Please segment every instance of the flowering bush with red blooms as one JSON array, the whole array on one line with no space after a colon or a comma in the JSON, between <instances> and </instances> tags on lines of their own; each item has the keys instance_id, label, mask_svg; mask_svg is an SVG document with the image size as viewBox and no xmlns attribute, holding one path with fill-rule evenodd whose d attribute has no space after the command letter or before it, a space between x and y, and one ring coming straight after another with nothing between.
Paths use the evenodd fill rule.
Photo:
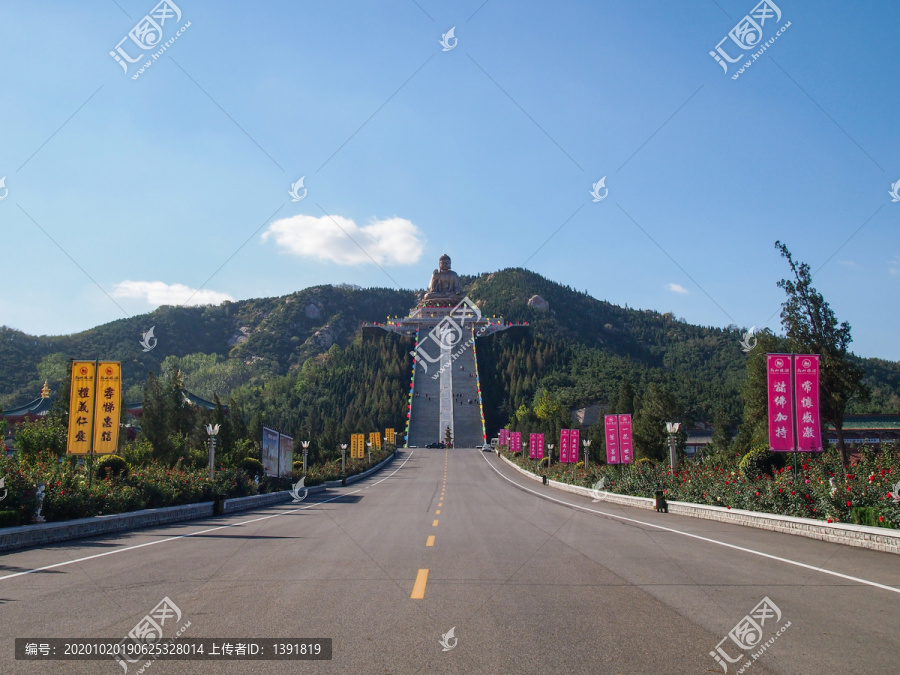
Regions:
<instances>
[{"instance_id":1,"label":"flowering bush with red blooms","mask_svg":"<svg viewBox=\"0 0 900 675\"><path fill-rule=\"evenodd\" d=\"M865 448L861 449L859 462L848 469L846 477L841 469L840 455L834 448L822 453L802 453L798 460L798 472L794 474L791 455L786 455L787 465L768 474L744 475L739 465L740 456L704 463L687 461L673 475L667 463L638 462L633 464L612 466L593 464L587 470L568 464L555 464L548 472L538 462L504 453L526 469L557 481L590 487L606 476L605 489L612 492L651 498L657 490L664 490L667 500L688 502L839 522L854 522L851 510L874 508L874 520L878 526L900 528L900 505L889 494L900 480L900 454L891 445L878 452Z\"/></svg>"},{"instance_id":2,"label":"flowering bush with red blooms","mask_svg":"<svg viewBox=\"0 0 900 675\"><path fill-rule=\"evenodd\" d=\"M32 523L38 506L37 487L40 482L45 486L41 514L48 522L210 501L217 495L234 498L282 490L290 488L290 479L265 477L257 481L239 467L217 469L215 482L209 480L207 468L195 469L192 462L179 460L173 467L152 461L142 466L131 466L128 475L100 478L95 474L90 481L89 469L70 458L60 462L58 456L43 453L31 457L0 457L0 477L4 477L8 494L0 506L17 512L20 524ZM309 467L306 486L341 478L340 459ZM367 459L347 460L347 476L362 472L370 466ZM372 449L372 465L385 458L386 452Z\"/></svg>"}]
</instances>

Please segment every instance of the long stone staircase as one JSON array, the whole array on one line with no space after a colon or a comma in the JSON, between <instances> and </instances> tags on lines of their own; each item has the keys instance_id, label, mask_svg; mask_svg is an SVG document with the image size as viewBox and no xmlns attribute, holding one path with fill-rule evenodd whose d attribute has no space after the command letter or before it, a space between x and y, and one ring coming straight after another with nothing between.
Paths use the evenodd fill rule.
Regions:
<instances>
[{"instance_id":1,"label":"long stone staircase","mask_svg":"<svg viewBox=\"0 0 900 675\"><path fill-rule=\"evenodd\" d=\"M452 388L454 396L453 422L455 447L475 447L484 444L484 433L481 409L479 401L476 359L473 345L469 344L453 363L453 381ZM464 339L470 341L472 332L470 328Z\"/></svg>"},{"instance_id":2,"label":"long stone staircase","mask_svg":"<svg viewBox=\"0 0 900 675\"><path fill-rule=\"evenodd\" d=\"M445 428L450 427L455 447L471 447L480 446L484 439L482 415L477 391L478 385L475 351L471 343L473 329L466 327L458 345L467 344L465 348L458 346L441 354L440 362L428 363L426 369L421 362L415 365L412 403L407 445L421 448L428 444L444 440ZM432 377L439 372L441 363L450 363L437 378Z\"/></svg>"},{"instance_id":3,"label":"long stone staircase","mask_svg":"<svg viewBox=\"0 0 900 675\"><path fill-rule=\"evenodd\" d=\"M430 363L426 369L420 364L416 364L414 370L413 393L409 426L407 445L421 448L429 444L443 440L440 428L440 378L433 380L432 375L438 371L439 363Z\"/></svg>"}]
</instances>

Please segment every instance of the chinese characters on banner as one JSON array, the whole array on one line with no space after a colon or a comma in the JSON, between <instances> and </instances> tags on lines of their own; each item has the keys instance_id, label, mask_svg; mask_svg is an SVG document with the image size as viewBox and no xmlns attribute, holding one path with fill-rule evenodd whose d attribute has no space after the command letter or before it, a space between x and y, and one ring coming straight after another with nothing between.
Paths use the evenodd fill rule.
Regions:
<instances>
[{"instance_id":1,"label":"chinese characters on banner","mask_svg":"<svg viewBox=\"0 0 900 675\"><path fill-rule=\"evenodd\" d=\"M794 365L795 379L797 430L798 449L802 452L807 451L823 451L821 432L819 392L819 355L796 355Z\"/></svg>"},{"instance_id":2,"label":"chinese characters on banner","mask_svg":"<svg viewBox=\"0 0 900 675\"><path fill-rule=\"evenodd\" d=\"M393 428L385 428L385 435L388 444L395 444L395 432Z\"/></svg>"},{"instance_id":3,"label":"chinese characters on banner","mask_svg":"<svg viewBox=\"0 0 900 675\"><path fill-rule=\"evenodd\" d=\"M570 429L561 429L560 434L560 446L559 463L569 463L569 451Z\"/></svg>"},{"instance_id":4,"label":"chinese characters on banner","mask_svg":"<svg viewBox=\"0 0 900 675\"><path fill-rule=\"evenodd\" d=\"M560 434L560 463L577 463L579 459L580 430L576 429L561 429Z\"/></svg>"},{"instance_id":5,"label":"chinese characters on banner","mask_svg":"<svg viewBox=\"0 0 900 675\"><path fill-rule=\"evenodd\" d=\"M613 414L604 416L605 430L605 440L606 446L607 464L620 464L618 440L618 416Z\"/></svg>"},{"instance_id":6,"label":"chinese characters on banner","mask_svg":"<svg viewBox=\"0 0 900 675\"><path fill-rule=\"evenodd\" d=\"M618 423L620 438L620 449L621 463L626 464L634 462L633 461L632 415L628 414L620 414L618 417Z\"/></svg>"},{"instance_id":7,"label":"chinese characters on banner","mask_svg":"<svg viewBox=\"0 0 900 675\"><path fill-rule=\"evenodd\" d=\"M499 431L499 435L498 442L499 445L508 445L509 441L509 434L510 434L509 430L504 428Z\"/></svg>"},{"instance_id":8,"label":"chinese characters on banner","mask_svg":"<svg viewBox=\"0 0 900 675\"><path fill-rule=\"evenodd\" d=\"M75 361L72 366L67 454L85 454L90 451L93 434L94 412L94 402L96 363L83 361Z\"/></svg>"},{"instance_id":9,"label":"chinese characters on banner","mask_svg":"<svg viewBox=\"0 0 900 675\"><path fill-rule=\"evenodd\" d=\"M613 415L604 416L605 428L605 435L607 454L607 464L624 464L633 462L632 421L631 414Z\"/></svg>"},{"instance_id":10,"label":"chinese characters on banner","mask_svg":"<svg viewBox=\"0 0 900 675\"><path fill-rule=\"evenodd\" d=\"M822 451L819 397L819 355L767 354L768 411L769 449L775 452Z\"/></svg>"},{"instance_id":11,"label":"chinese characters on banner","mask_svg":"<svg viewBox=\"0 0 900 675\"><path fill-rule=\"evenodd\" d=\"M513 453L517 453L521 451L521 432L510 432L510 445L509 452Z\"/></svg>"},{"instance_id":12,"label":"chinese characters on banner","mask_svg":"<svg viewBox=\"0 0 900 675\"><path fill-rule=\"evenodd\" d=\"M369 441L373 449L381 449L381 440L380 436L378 432L370 432L369 437Z\"/></svg>"},{"instance_id":13,"label":"chinese characters on banner","mask_svg":"<svg viewBox=\"0 0 900 675\"><path fill-rule=\"evenodd\" d=\"M530 459L543 459L544 455L544 434L538 433L531 433L529 440L529 455Z\"/></svg>"},{"instance_id":14,"label":"chinese characters on banner","mask_svg":"<svg viewBox=\"0 0 900 675\"><path fill-rule=\"evenodd\" d=\"M351 434L350 455L350 459L362 459L364 456L365 445L364 434Z\"/></svg>"},{"instance_id":15,"label":"chinese characters on banner","mask_svg":"<svg viewBox=\"0 0 900 675\"><path fill-rule=\"evenodd\" d=\"M117 450L122 397L121 392L121 366L119 362L109 362L101 361L97 364L96 379L96 389L93 452L100 454L114 454Z\"/></svg>"},{"instance_id":16,"label":"chinese characters on banner","mask_svg":"<svg viewBox=\"0 0 900 675\"><path fill-rule=\"evenodd\" d=\"M580 433L580 429L570 429L569 446L569 463L578 463L579 459Z\"/></svg>"}]
</instances>

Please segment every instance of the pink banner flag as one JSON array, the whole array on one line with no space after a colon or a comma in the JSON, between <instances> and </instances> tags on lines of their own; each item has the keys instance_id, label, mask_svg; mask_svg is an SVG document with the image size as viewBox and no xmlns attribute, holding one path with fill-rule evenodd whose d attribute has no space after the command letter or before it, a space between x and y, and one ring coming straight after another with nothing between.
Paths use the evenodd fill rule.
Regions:
<instances>
[{"instance_id":1,"label":"pink banner flag","mask_svg":"<svg viewBox=\"0 0 900 675\"><path fill-rule=\"evenodd\" d=\"M544 435L539 433L531 433L529 440L529 458L537 460L543 459L544 452L543 454Z\"/></svg>"},{"instance_id":2,"label":"pink banner flag","mask_svg":"<svg viewBox=\"0 0 900 675\"><path fill-rule=\"evenodd\" d=\"M512 453L517 453L522 450L521 445L521 432L510 432L510 447L509 451Z\"/></svg>"},{"instance_id":3,"label":"pink banner flag","mask_svg":"<svg viewBox=\"0 0 900 675\"><path fill-rule=\"evenodd\" d=\"M821 432L819 389L819 355L796 355L794 359L797 427L797 434L798 444L800 452L823 451Z\"/></svg>"},{"instance_id":4,"label":"pink banner flag","mask_svg":"<svg viewBox=\"0 0 900 675\"><path fill-rule=\"evenodd\" d=\"M562 429L560 433L560 452L559 459L560 463L567 463L569 460L569 429Z\"/></svg>"},{"instance_id":5,"label":"pink banner flag","mask_svg":"<svg viewBox=\"0 0 900 675\"><path fill-rule=\"evenodd\" d=\"M791 372L792 356L783 354L767 354L768 410L768 422L770 450L777 452L790 452L795 450L794 437L794 424L792 408L792 400L793 394Z\"/></svg>"},{"instance_id":6,"label":"pink banner flag","mask_svg":"<svg viewBox=\"0 0 900 675\"><path fill-rule=\"evenodd\" d=\"M625 464L633 462L632 416L629 414L618 415L618 423L620 438L620 451L621 463Z\"/></svg>"},{"instance_id":7,"label":"pink banner flag","mask_svg":"<svg viewBox=\"0 0 900 675\"><path fill-rule=\"evenodd\" d=\"M507 445L509 442L509 430L504 428L500 430L498 439L499 445Z\"/></svg>"},{"instance_id":8,"label":"pink banner flag","mask_svg":"<svg viewBox=\"0 0 900 675\"><path fill-rule=\"evenodd\" d=\"M570 448L569 459L570 463L579 463L580 447L580 429L570 429Z\"/></svg>"},{"instance_id":9,"label":"pink banner flag","mask_svg":"<svg viewBox=\"0 0 900 675\"><path fill-rule=\"evenodd\" d=\"M605 423L605 437L607 460L607 464L620 464L619 447L618 415L605 415L604 419Z\"/></svg>"}]
</instances>

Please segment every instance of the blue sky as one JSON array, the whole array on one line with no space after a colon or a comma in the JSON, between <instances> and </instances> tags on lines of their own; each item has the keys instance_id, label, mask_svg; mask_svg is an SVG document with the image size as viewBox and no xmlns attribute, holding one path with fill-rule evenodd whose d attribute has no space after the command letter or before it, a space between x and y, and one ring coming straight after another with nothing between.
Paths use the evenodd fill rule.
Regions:
<instances>
[{"instance_id":1,"label":"blue sky","mask_svg":"<svg viewBox=\"0 0 900 675\"><path fill-rule=\"evenodd\" d=\"M0 295L0 322L37 335L70 333L167 304L280 295L325 282L421 289L444 251L459 273L475 274L518 265L616 304L671 312L695 324L776 327L783 294L774 284L788 272L773 246L778 238L816 271L815 283L841 319L853 325L854 352L900 360L900 206L888 193L900 177L896 35L900 4L781 1L761 26L764 42L791 23L750 67L732 80L753 49L725 72L709 54L719 44L734 59L742 52L728 34L757 5L753 0L523 3L501 0L443 3L431 1L230 3L181 0L160 27L167 50L134 80L143 57L126 71L108 54L119 45L129 56L150 55L127 35L157 4L152 0L93 0L84 2L3 2L0 26L0 178L0 206L5 292ZM588 193L603 176L608 193L596 203ZM305 198L293 202L289 190L303 176ZM444 52L440 39L454 26L453 48Z\"/></svg>"}]
</instances>

